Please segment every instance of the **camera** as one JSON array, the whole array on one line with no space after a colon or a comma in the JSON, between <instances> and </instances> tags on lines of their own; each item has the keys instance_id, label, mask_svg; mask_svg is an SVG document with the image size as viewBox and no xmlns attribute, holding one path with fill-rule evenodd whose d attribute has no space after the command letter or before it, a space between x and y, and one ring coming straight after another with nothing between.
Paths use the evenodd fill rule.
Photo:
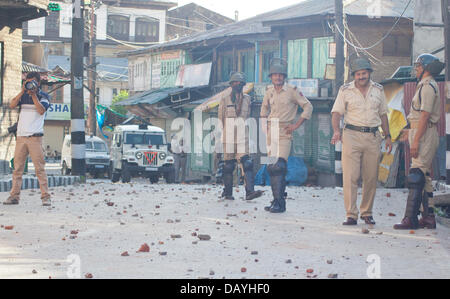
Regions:
<instances>
[{"instance_id":1,"label":"camera","mask_svg":"<svg viewBox=\"0 0 450 299\"><path fill-rule=\"evenodd\" d=\"M8 132L9 134L13 134L15 135L17 133L18 123L17 123L12 126L8 128Z\"/></svg>"},{"instance_id":2,"label":"camera","mask_svg":"<svg viewBox=\"0 0 450 299\"><path fill-rule=\"evenodd\" d=\"M38 84L37 81L33 80L31 81L26 83L25 85L25 89L29 91L31 91L38 88Z\"/></svg>"}]
</instances>

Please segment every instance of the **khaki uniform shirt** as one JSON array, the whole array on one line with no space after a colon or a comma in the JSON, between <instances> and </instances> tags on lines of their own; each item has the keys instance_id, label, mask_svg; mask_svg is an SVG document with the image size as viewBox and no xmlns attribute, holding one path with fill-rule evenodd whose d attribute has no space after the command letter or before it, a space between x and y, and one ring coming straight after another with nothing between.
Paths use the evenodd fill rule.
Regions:
<instances>
[{"instance_id":1,"label":"khaki uniform shirt","mask_svg":"<svg viewBox=\"0 0 450 299\"><path fill-rule=\"evenodd\" d=\"M422 110L431 114L430 119L431 124L436 124L440 121L441 113L440 108L441 108L439 88L435 80L430 76L423 79L417 86L415 95L412 101L412 105L410 113L407 119L411 122L419 122Z\"/></svg>"},{"instance_id":2,"label":"khaki uniform shirt","mask_svg":"<svg viewBox=\"0 0 450 299\"><path fill-rule=\"evenodd\" d=\"M383 86L372 81L366 97L363 96L363 95L355 85L354 80L353 82L343 85L340 90L331 113L338 113L344 116L345 123L350 125L362 127L369 127L374 128L382 125L381 117L388 114L389 110L388 109Z\"/></svg>"},{"instance_id":3,"label":"khaki uniform shirt","mask_svg":"<svg viewBox=\"0 0 450 299\"><path fill-rule=\"evenodd\" d=\"M270 85L267 87L261 110L261 118L278 119L280 123L292 123L296 118L299 105L303 110L301 117L307 120L311 119L313 111L313 106L309 101L302 93L298 91L296 87L285 83L280 92L276 92L274 85Z\"/></svg>"},{"instance_id":4,"label":"khaki uniform shirt","mask_svg":"<svg viewBox=\"0 0 450 299\"><path fill-rule=\"evenodd\" d=\"M238 132L238 129L242 129L239 124L245 123L245 121L249 118L251 110L251 96L244 94L243 96L241 110L239 114L237 110L239 110L237 106L238 102L234 103L232 101L232 96L231 94L221 99L219 106L218 117L221 122L223 126L222 137L222 143L226 143L243 144L243 143L248 144L248 138L247 129L245 129L245 136L241 136L243 135ZM234 140L227 140L227 119L234 119L236 125L235 129Z\"/></svg>"}]
</instances>

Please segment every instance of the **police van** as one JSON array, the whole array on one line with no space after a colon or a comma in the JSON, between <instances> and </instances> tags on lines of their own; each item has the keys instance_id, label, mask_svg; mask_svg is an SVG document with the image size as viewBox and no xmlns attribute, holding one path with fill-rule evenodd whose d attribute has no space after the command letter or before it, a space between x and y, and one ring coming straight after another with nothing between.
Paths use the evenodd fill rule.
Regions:
<instances>
[{"instance_id":1,"label":"police van","mask_svg":"<svg viewBox=\"0 0 450 299\"><path fill-rule=\"evenodd\" d=\"M123 183L131 182L131 178L136 176L148 178L151 183L157 183L162 176L169 185L175 183L175 174L174 159L169 150L170 147L167 141L165 131L157 127L145 125L121 125L114 128L111 146L110 176L113 183L118 182L121 178Z\"/></svg>"}]
</instances>

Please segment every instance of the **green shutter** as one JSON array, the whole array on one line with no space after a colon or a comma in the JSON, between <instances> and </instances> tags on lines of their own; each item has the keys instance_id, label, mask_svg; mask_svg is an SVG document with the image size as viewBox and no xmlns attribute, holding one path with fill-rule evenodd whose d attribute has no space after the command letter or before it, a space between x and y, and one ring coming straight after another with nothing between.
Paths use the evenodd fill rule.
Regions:
<instances>
[{"instance_id":1,"label":"green shutter","mask_svg":"<svg viewBox=\"0 0 450 299\"><path fill-rule=\"evenodd\" d=\"M325 37L321 38L313 38L313 46L312 69L312 77L316 79L323 79L325 74L326 65L334 63L333 59L328 58L329 49L328 51L329 43L334 41L334 37Z\"/></svg>"},{"instance_id":2,"label":"green shutter","mask_svg":"<svg viewBox=\"0 0 450 299\"><path fill-rule=\"evenodd\" d=\"M161 83L160 88L163 88L174 87L178 73L179 66L181 65L181 58L178 59L168 60L161 61Z\"/></svg>"},{"instance_id":3,"label":"green shutter","mask_svg":"<svg viewBox=\"0 0 450 299\"><path fill-rule=\"evenodd\" d=\"M307 78L308 64L308 39L302 39L300 40L292 40L288 41L288 78L293 79L302 79Z\"/></svg>"}]
</instances>

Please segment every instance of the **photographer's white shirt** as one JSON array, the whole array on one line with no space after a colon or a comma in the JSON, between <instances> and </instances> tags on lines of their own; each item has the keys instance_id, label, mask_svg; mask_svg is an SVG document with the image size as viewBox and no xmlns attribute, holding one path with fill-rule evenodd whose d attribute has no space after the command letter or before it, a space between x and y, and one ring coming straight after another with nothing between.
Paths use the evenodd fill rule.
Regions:
<instances>
[{"instance_id":1,"label":"photographer's white shirt","mask_svg":"<svg viewBox=\"0 0 450 299\"><path fill-rule=\"evenodd\" d=\"M17 134L18 137L28 137L32 136L36 134L44 134L44 121L46 116L46 112L42 115L38 113L37 109L33 102L32 98L28 94L24 94L19 102L21 109L19 117L18 127ZM37 96L41 104L45 109L47 111L50 105L50 96L46 93L40 90L39 89Z\"/></svg>"}]
</instances>

